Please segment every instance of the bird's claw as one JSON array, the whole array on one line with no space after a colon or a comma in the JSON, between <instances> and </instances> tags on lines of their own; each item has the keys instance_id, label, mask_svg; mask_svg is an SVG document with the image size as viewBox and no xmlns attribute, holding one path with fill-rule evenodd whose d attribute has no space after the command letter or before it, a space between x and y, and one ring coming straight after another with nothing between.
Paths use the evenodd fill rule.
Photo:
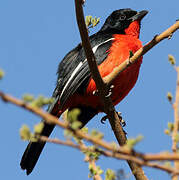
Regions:
<instances>
[{"instance_id":1,"label":"bird's claw","mask_svg":"<svg viewBox=\"0 0 179 180\"><path fill-rule=\"evenodd\" d=\"M112 94L112 90L114 87L114 85L111 85L109 88L108 94L104 97L110 97ZM93 91L92 94L96 96L98 96L99 92L97 89Z\"/></svg>"},{"instance_id":2,"label":"bird's claw","mask_svg":"<svg viewBox=\"0 0 179 180\"><path fill-rule=\"evenodd\" d=\"M92 93L93 95L97 96L98 94L98 90L94 90Z\"/></svg>"},{"instance_id":3,"label":"bird's claw","mask_svg":"<svg viewBox=\"0 0 179 180\"><path fill-rule=\"evenodd\" d=\"M108 118L107 115L103 117L102 117L101 122L102 124L106 124L105 123Z\"/></svg>"},{"instance_id":4,"label":"bird's claw","mask_svg":"<svg viewBox=\"0 0 179 180\"><path fill-rule=\"evenodd\" d=\"M120 122L123 128L124 127L126 126L126 122L124 120L121 115L121 112L117 112L118 116L120 120Z\"/></svg>"},{"instance_id":5,"label":"bird's claw","mask_svg":"<svg viewBox=\"0 0 179 180\"><path fill-rule=\"evenodd\" d=\"M120 122L122 126L122 127L126 126L126 122L122 119L121 112L117 112ZM103 117L102 117L101 122L102 124L106 124L105 123L108 118L107 115Z\"/></svg>"},{"instance_id":6,"label":"bird's claw","mask_svg":"<svg viewBox=\"0 0 179 180\"><path fill-rule=\"evenodd\" d=\"M104 97L110 97L112 94L112 90L114 87L114 85L110 85L108 92L108 94Z\"/></svg>"}]
</instances>

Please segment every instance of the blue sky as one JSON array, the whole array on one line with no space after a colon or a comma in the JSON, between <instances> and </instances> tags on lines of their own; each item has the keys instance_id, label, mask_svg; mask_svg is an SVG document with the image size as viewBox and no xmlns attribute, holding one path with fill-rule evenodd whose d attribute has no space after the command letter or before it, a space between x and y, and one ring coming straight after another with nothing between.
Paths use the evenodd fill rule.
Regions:
<instances>
[{"instance_id":1,"label":"blue sky","mask_svg":"<svg viewBox=\"0 0 179 180\"><path fill-rule=\"evenodd\" d=\"M55 86L56 76L56 71L58 64L65 54L80 42L80 38L75 20L74 1L46 0L33 0L29 1L25 0L2 0L0 3L0 66L6 73L5 77L0 83L0 89L19 98L25 93L31 93L35 95L41 94L50 97ZM142 152L155 152L171 150L171 139L163 133L168 121L173 121L173 111L165 96L169 90L175 94L176 78L176 73L169 64L167 58L169 54L173 54L179 63L179 59L178 48L179 34L178 32L173 35L172 40L166 40L162 42L145 55L137 84L131 92L116 108L121 111L124 119L128 125L124 128L130 138L139 134L143 134L144 140L135 148ZM75 179L87 179L88 170L88 166L83 160L83 154L73 149L50 144L46 146L36 167L31 175L27 177L24 172L20 169L19 163L23 152L27 143L22 141L19 136L19 130L22 124L27 124L31 127L41 119L32 114L12 105L4 103L0 101L1 127L0 135L1 137L1 145L0 152L1 156L0 166L1 168L0 179L41 179L58 178L68 180ZM91 33L96 32L101 26L108 15L114 10L129 7L135 10L148 10L149 14L143 19L140 38L144 44L174 23L178 16L178 0L168 1L153 1L134 0L122 1L117 0L103 1L87 0L84 9L86 15L93 15L101 18L100 24ZM98 163L103 169L110 168L116 170L123 168L127 174L130 172L126 162L102 157ZM108 123L104 125L100 123L100 117L103 115L99 115L86 126L101 130L105 135L105 139L109 141L115 141L112 131ZM169 177L167 173L149 168L144 168L147 176L152 180L159 179L167 180ZM62 130L57 128L51 137L61 137ZM134 179L132 176L128 179Z\"/></svg>"}]
</instances>

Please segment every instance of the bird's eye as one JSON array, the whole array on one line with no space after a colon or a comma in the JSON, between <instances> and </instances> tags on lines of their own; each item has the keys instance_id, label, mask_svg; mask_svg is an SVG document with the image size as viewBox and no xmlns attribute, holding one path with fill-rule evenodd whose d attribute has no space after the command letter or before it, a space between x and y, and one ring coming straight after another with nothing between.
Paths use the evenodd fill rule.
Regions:
<instances>
[{"instance_id":1,"label":"bird's eye","mask_svg":"<svg viewBox=\"0 0 179 180\"><path fill-rule=\"evenodd\" d=\"M122 15L118 18L121 20L125 20L126 18L126 16L124 15Z\"/></svg>"}]
</instances>

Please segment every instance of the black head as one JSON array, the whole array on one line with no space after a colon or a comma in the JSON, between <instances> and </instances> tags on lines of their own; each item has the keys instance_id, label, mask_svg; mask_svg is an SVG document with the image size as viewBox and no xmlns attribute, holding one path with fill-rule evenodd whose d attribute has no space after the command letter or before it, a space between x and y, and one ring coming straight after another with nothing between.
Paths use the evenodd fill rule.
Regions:
<instances>
[{"instance_id":1,"label":"black head","mask_svg":"<svg viewBox=\"0 0 179 180\"><path fill-rule=\"evenodd\" d=\"M100 31L113 31L117 33L124 33L124 30L134 21L138 21L140 22L144 16L149 12L145 10L138 12L128 8L127 9L123 9L117 10L113 12L112 13L106 20Z\"/></svg>"}]
</instances>

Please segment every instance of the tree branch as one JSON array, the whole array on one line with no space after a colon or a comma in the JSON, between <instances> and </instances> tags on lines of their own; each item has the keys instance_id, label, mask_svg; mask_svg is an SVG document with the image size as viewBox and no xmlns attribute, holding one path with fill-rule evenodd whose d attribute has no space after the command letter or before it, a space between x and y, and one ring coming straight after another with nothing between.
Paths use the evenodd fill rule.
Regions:
<instances>
[{"instance_id":1,"label":"tree branch","mask_svg":"<svg viewBox=\"0 0 179 180\"><path fill-rule=\"evenodd\" d=\"M82 5L82 1L80 0L75 0L76 12L76 16L79 29L82 41L82 44L85 50L86 55L88 62L92 75L93 78L96 84L99 94L104 105L104 111L107 115L115 135L120 145L124 145L126 141L126 137L121 126L119 118L115 110L111 100L110 97L107 97L108 90L106 85L110 85L112 82L119 74L121 72L125 69L131 64L135 62L143 55L162 40L166 38L171 36L171 34L175 32L179 27L179 21L176 22L176 23L163 33L158 36L155 36L153 40L146 45L134 54L134 56L127 60L119 66L113 70L113 72L109 75L102 79L99 73L95 59L95 57L92 51L91 46L89 40L88 34L84 19L84 15ZM132 162L129 161L128 163L136 179L147 179L142 169L138 166Z\"/></svg>"},{"instance_id":2,"label":"tree branch","mask_svg":"<svg viewBox=\"0 0 179 180\"><path fill-rule=\"evenodd\" d=\"M68 126L68 124L58 120L56 117L49 114L41 109L36 107L32 107L32 106L25 103L21 100L15 98L11 96L5 94L0 91L0 96L4 102L9 102L27 110L41 117L48 122L48 123L57 125L62 128L72 130L73 132L76 136L84 139L105 149L107 149L105 151L96 149L96 151L98 151L105 156L109 157L113 157L119 159L130 161L132 161L141 166L146 166L155 168L163 170L169 173L175 174L179 174L179 171L176 170L171 168L154 163L147 162L150 161L154 161L175 160L179 160L179 158L178 153L173 154L169 153L151 154L145 154L136 152L132 150L132 151L123 147L115 147L115 148L110 144L106 142L99 139L94 138L84 133L79 130L73 130ZM92 150L84 146L79 145L75 144L71 141L62 141L58 139L51 139L41 135L40 140L45 141L52 143L69 146L84 151L92 151Z\"/></svg>"},{"instance_id":3,"label":"tree branch","mask_svg":"<svg viewBox=\"0 0 179 180\"><path fill-rule=\"evenodd\" d=\"M79 29L83 46L85 51L86 56L89 66L92 76L95 82L102 102L104 106L104 112L106 113L114 133L118 142L121 146L125 144L126 142L126 136L122 128L118 114L116 112L111 99L108 95L108 89L106 85L104 83L100 75L95 58L94 54L91 47L89 40L88 33L84 19L84 16L82 4L83 4L81 0L75 0L76 16L77 22ZM147 180L147 179L141 167L134 163L130 161L128 161L128 163L130 167L132 172L136 178L138 180Z\"/></svg>"},{"instance_id":4,"label":"tree branch","mask_svg":"<svg viewBox=\"0 0 179 180\"><path fill-rule=\"evenodd\" d=\"M82 5L83 1L81 0L75 0L77 17L79 26L82 25L80 32L81 36L88 38L86 39L82 39L83 45L86 53L87 59L91 62L91 66L89 62L90 70L92 67L92 76L96 83L97 88L99 91L100 97L102 97L102 101L104 105L104 110L108 116L113 130L120 145L125 144L126 138L121 126L119 118L113 106L110 98L105 96L108 94L107 85L111 84L113 80L117 75L131 64L133 63L157 44L164 39L171 36L171 34L175 32L179 27L179 20L172 26L167 30L158 36L155 36L154 39L138 51L128 60L127 60L116 69L108 76L107 76L102 80L98 71L94 55L91 49L90 45L87 31L85 26L85 29L86 33L84 33L84 25L85 25L84 20ZM11 102L32 112L40 116L45 119L48 123L52 123L62 127L63 128L70 129L67 124L60 121L55 117L45 112L38 108L34 108L26 104L22 101L16 99L1 92L0 91L0 95L3 100ZM91 142L97 145L105 148L110 151L115 151L108 143L98 140L87 135L78 130L73 133L74 134ZM131 158L129 164L133 170L134 176L135 174L136 179L147 179L141 170L138 172L134 169L136 168L131 166L135 165L139 167L136 163L131 162ZM122 155L128 155L131 151L124 151L123 148L118 148L117 152L125 153ZM147 158L153 160L155 155L143 155L145 162ZM174 160L178 160L176 154L174 154L169 157ZM141 153L136 153L137 157ZM165 159L164 157L163 155L163 159ZM91 56L91 61L90 59ZM152 165L155 166L157 165Z\"/></svg>"},{"instance_id":5,"label":"tree branch","mask_svg":"<svg viewBox=\"0 0 179 180\"><path fill-rule=\"evenodd\" d=\"M103 155L107 157L110 157L115 158L121 160L129 160L134 162L140 165L141 166L145 166L157 169L159 169L168 173L172 174L179 175L179 170L176 170L176 169L155 163L151 163L149 162L145 159L140 159L131 154L129 155L121 154L108 151L101 150L97 149L93 149L89 148L83 144L82 145L73 143L73 142L69 140L65 141L58 139L57 138L53 139L43 136L42 137L41 135L40 140L43 141L56 144L63 145L75 148L76 149L78 149L83 152L85 151L88 152L98 152ZM165 153L165 156L161 154L162 155L158 154L160 155L151 155L153 160L168 160L167 157L169 155L170 157L170 154L167 155ZM179 159L179 157L175 155L176 156L174 157ZM159 157L154 159L153 158L157 156ZM148 155L148 156L150 160L150 155ZM96 177L99 178L101 177Z\"/></svg>"},{"instance_id":6,"label":"tree branch","mask_svg":"<svg viewBox=\"0 0 179 180\"><path fill-rule=\"evenodd\" d=\"M175 101L173 105L174 113L174 126L172 135L172 139L173 143L172 146L172 150L175 154L178 150L178 147L177 146L178 142L177 137L179 129L179 116L178 112L179 104L179 67L175 67L176 72L177 72L176 93ZM179 170L179 161L175 160L174 163L174 165L175 169ZM178 176L177 175L173 175L172 178L172 180L178 180Z\"/></svg>"},{"instance_id":7,"label":"tree branch","mask_svg":"<svg viewBox=\"0 0 179 180\"><path fill-rule=\"evenodd\" d=\"M105 77L103 79L106 85L110 85L115 78L124 70L129 66L134 63L142 56L148 52L150 50L156 45L163 40L170 37L171 39L171 36L175 31L179 29L179 21L175 21L177 22L174 24L166 30L159 35L157 35L149 42L141 48L135 53L134 54L130 59L128 59L122 63L117 67L113 70L114 71Z\"/></svg>"}]
</instances>

